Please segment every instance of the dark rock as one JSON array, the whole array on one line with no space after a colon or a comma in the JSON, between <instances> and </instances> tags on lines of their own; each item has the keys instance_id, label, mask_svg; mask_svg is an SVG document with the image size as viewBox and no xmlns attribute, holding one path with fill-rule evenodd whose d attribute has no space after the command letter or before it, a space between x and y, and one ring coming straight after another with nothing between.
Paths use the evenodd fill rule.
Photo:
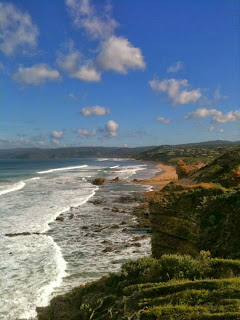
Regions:
<instances>
[{"instance_id":1,"label":"dark rock","mask_svg":"<svg viewBox=\"0 0 240 320\"><path fill-rule=\"evenodd\" d=\"M100 205L106 202L102 199L96 199L88 202L91 203L95 205Z\"/></svg>"},{"instance_id":2,"label":"dark rock","mask_svg":"<svg viewBox=\"0 0 240 320\"><path fill-rule=\"evenodd\" d=\"M20 233L12 233L6 234L4 235L9 237L22 236L35 235L39 235L41 233L37 232L31 232L33 233L27 232L22 232Z\"/></svg>"},{"instance_id":3,"label":"dark rock","mask_svg":"<svg viewBox=\"0 0 240 320\"><path fill-rule=\"evenodd\" d=\"M117 207L113 207L112 210L112 212L119 212L119 209Z\"/></svg>"},{"instance_id":4,"label":"dark rock","mask_svg":"<svg viewBox=\"0 0 240 320\"><path fill-rule=\"evenodd\" d=\"M107 244L111 242L108 240L103 240L102 242L103 244Z\"/></svg>"},{"instance_id":5,"label":"dark rock","mask_svg":"<svg viewBox=\"0 0 240 320\"><path fill-rule=\"evenodd\" d=\"M115 250L111 247L107 247L102 251L105 252L112 252Z\"/></svg>"},{"instance_id":6,"label":"dark rock","mask_svg":"<svg viewBox=\"0 0 240 320\"><path fill-rule=\"evenodd\" d=\"M119 182L119 177L117 177L113 179L112 178L111 182Z\"/></svg>"},{"instance_id":7,"label":"dark rock","mask_svg":"<svg viewBox=\"0 0 240 320\"><path fill-rule=\"evenodd\" d=\"M63 222L64 221L64 217L60 216L59 215L56 219L56 221L60 221Z\"/></svg>"},{"instance_id":8,"label":"dark rock","mask_svg":"<svg viewBox=\"0 0 240 320\"><path fill-rule=\"evenodd\" d=\"M87 226L82 226L82 229L86 230L90 228Z\"/></svg>"},{"instance_id":9,"label":"dark rock","mask_svg":"<svg viewBox=\"0 0 240 320\"><path fill-rule=\"evenodd\" d=\"M105 178L95 178L97 179L93 180L92 184L96 185L100 186L98 185L103 185L103 184L105 180Z\"/></svg>"},{"instance_id":10,"label":"dark rock","mask_svg":"<svg viewBox=\"0 0 240 320\"><path fill-rule=\"evenodd\" d=\"M109 228L113 229L119 229L120 228L119 225L114 225Z\"/></svg>"},{"instance_id":11,"label":"dark rock","mask_svg":"<svg viewBox=\"0 0 240 320\"><path fill-rule=\"evenodd\" d=\"M74 215L75 214L71 214L69 218L69 219L73 219Z\"/></svg>"}]
</instances>

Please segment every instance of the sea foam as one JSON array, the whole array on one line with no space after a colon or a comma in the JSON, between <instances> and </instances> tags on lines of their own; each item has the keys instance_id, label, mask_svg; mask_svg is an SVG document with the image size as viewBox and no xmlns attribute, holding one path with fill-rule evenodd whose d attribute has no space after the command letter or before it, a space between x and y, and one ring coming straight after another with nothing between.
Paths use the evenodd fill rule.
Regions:
<instances>
[{"instance_id":1,"label":"sea foam","mask_svg":"<svg viewBox=\"0 0 240 320\"><path fill-rule=\"evenodd\" d=\"M87 165L82 165L80 166L73 166L60 168L45 170L47 171L42 171L36 172L39 174L52 173L58 171L65 171L79 169L84 168L89 166Z\"/></svg>"},{"instance_id":2,"label":"sea foam","mask_svg":"<svg viewBox=\"0 0 240 320\"><path fill-rule=\"evenodd\" d=\"M25 186L25 182L21 181L19 182L18 182L14 184L9 186L4 186L7 188L5 189L0 189L0 195L6 194L7 193L16 191L21 189Z\"/></svg>"}]
</instances>

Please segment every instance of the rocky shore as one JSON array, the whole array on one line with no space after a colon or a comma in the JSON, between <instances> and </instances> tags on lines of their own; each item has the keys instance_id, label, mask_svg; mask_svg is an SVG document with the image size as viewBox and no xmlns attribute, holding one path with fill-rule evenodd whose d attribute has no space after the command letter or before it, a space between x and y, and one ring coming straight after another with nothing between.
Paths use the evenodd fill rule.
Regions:
<instances>
[{"instance_id":1,"label":"rocky shore","mask_svg":"<svg viewBox=\"0 0 240 320\"><path fill-rule=\"evenodd\" d=\"M181 162L177 170L182 173L183 167L186 169L183 177L187 179L187 184L183 184L181 179L177 181L174 176L173 181L164 186L159 184L160 190L145 195L144 201L135 209L135 213L143 225L148 224L152 231L152 256L125 263L120 273L112 274L92 283L74 289L65 295L55 297L47 308L38 308L38 320L116 319L137 320L141 319L186 320L240 319L240 262L240 252L239 248L240 236L238 228L240 221L240 185L239 180L240 148L221 156L201 169L188 170ZM160 178L155 177L146 182L155 181ZM106 252L112 249L107 245ZM137 237L133 241L138 241Z\"/></svg>"}]
</instances>

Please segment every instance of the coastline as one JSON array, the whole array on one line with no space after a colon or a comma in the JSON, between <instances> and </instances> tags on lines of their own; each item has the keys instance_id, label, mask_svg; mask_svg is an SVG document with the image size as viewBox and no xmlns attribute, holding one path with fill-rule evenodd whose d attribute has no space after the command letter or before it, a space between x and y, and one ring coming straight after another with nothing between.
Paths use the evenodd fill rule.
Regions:
<instances>
[{"instance_id":1,"label":"coastline","mask_svg":"<svg viewBox=\"0 0 240 320\"><path fill-rule=\"evenodd\" d=\"M156 168L161 168L163 171L155 176L147 179L135 181L137 183L149 185L152 185L153 187L153 191L160 190L164 187L169 183L173 181L177 181L178 179L177 172L176 174L176 169L174 166L162 164L163 163L157 163L155 167Z\"/></svg>"}]
</instances>

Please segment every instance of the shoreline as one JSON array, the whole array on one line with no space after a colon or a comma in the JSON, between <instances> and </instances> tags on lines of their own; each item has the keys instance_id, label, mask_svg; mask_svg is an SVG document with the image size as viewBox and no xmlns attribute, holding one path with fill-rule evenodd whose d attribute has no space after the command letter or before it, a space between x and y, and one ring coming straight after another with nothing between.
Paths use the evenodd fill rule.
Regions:
<instances>
[{"instance_id":1,"label":"shoreline","mask_svg":"<svg viewBox=\"0 0 240 320\"><path fill-rule=\"evenodd\" d=\"M152 191L162 190L161 189L163 188L169 183L173 181L177 181L178 179L177 172L176 174L176 169L174 166L162 164L163 163L157 163L155 166L155 168L161 168L162 170L162 172L150 178L145 179L141 180L135 181L135 183L150 185L154 186Z\"/></svg>"}]
</instances>

